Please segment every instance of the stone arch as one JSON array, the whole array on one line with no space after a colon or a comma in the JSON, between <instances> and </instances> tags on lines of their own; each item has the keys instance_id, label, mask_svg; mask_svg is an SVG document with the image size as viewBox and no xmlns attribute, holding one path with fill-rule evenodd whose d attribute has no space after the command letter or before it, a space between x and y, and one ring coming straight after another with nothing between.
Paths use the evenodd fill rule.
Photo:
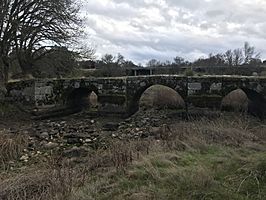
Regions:
<instances>
[{"instance_id":1,"label":"stone arch","mask_svg":"<svg viewBox=\"0 0 266 200\"><path fill-rule=\"evenodd\" d=\"M130 99L128 99L128 112L130 116L139 110L139 102L144 92L153 86L159 85L157 86L163 86L171 89L175 91L181 97L185 105L185 94L184 96L183 92L176 88L173 88L173 87L166 84L162 84L158 83L159 84L149 84L145 86L141 87L135 91L136 92L131 95L130 94Z\"/></svg>"},{"instance_id":2,"label":"stone arch","mask_svg":"<svg viewBox=\"0 0 266 200\"><path fill-rule=\"evenodd\" d=\"M257 117L261 118L261 119L266 117L266 100L264 96L256 91L252 89L246 88L241 88L246 94L249 100L248 108L248 112L253 115Z\"/></svg>"},{"instance_id":3,"label":"stone arch","mask_svg":"<svg viewBox=\"0 0 266 200\"><path fill-rule=\"evenodd\" d=\"M223 97L220 103L220 107L222 111L230 111L245 112L248 110L248 106L249 100L246 94L242 89L238 88L230 91Z\"/></svg>"},{"instance_id":4,"label":"stone arch","mask_svg":"<svg viewBox=\"0 0 266 200\"><path fill-rule=\"evenodd\" d=\"M67 92L65 100L65 105L68 107L77 107L82 108L87 107L91 107L92 104L94 108L95 107L96 107L97 102L94 101L97 101L98 99L98 90L95 86L91 86L89 87L85 87L75 88ZM94 102L92 102L92 95L96 97L93 97L97 99L93 100Z\"/></svg>"},{"instance_id":5,"label":"stone arch","mask_svg":"<svg viewBox=\"0 0 266 200\"><path fill-rule=\"evenodd\" d=\"M247 99L248 100L244 103L247 105L244 105L246 110L243 110L244 107L242 107L242 110L241 109L238 111L245 111L254 116L261 118L265 118L266 114L266 100L264 96L258 92L252 89L243 87L241 87L237 88L231 89L231 91L225 95L223 99L227 97L225 96L235 91L241 91L246 95ZM222 107L222 101L221 103L221 109Z\"/></svg>"}]
</instances>

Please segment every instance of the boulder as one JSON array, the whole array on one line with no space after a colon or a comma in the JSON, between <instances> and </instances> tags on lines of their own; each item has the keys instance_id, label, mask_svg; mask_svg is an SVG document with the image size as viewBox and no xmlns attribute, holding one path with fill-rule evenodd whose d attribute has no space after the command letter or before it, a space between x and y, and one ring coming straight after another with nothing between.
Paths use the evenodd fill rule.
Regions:
<instances>
[{"instance_id":1,"label":"boulder","mask_svg":"<svg viewBox=\"0 0 266 200\"><path fill-rule=\"evenodd\" d=\"M53 142L49 142L43 145L43 147L47 150L51 150L56 148L60 145L58 144Z\"/></svg>"},{"instance_id":2,"label":"boulder","mask_svg":"<svg viewBox=\"0 0 266 200\"><path fill-rule=\"evenodd\" d=\"M49 136L48 132L44 132L40 134L40 138L43 139L49 139Z\"/></svg>"}]
</instances>

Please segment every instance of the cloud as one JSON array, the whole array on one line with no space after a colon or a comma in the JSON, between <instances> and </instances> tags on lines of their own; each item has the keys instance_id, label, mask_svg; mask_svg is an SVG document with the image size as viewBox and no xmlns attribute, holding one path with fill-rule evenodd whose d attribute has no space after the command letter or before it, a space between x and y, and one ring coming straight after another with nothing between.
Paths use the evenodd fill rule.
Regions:
<instances>
[{"instance_id":1,"label":"cloud","mask_svg":"<svg viewBox=\"0 0 266 200\"><path fill-rule=\"evenodd\" d=\"M162 60L169 60L178 55L193 60L200 56L208 55L210 53L218 53L230 49L241 47L245 41L249 41L253 45L262 53L262 58L266 58L266 22L263 21L266 17L266 1L262 0L200 0L133 0L129 1L115 0L84 0L82 7L82 16L86 16L86 31L88 35L88 42L93 43L97 45L97 52L99 56L108 53L115 54L120 53L129 59L131 59L137 63L144 63L148 60L154 58Z\"/></svg>"}]
</instances>

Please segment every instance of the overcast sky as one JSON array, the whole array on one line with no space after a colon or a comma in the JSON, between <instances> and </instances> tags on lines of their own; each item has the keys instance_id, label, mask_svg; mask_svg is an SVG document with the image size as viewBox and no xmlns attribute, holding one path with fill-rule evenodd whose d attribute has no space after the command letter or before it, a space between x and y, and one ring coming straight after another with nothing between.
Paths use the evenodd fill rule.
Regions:
<instances>
[{"instance_id":1,"label":"overcast sky","mask_svg":"<svg viewBox=\"0 0 266 200\"><path fill-rule=\"evenodd\" d=\"M266 0L130 0L126 1L120 0L84 0L82 7L82 11L86 18L86 26L87 40L89 44L93 44L96 48L98 57L104 54L115 54L120 53L128 59L132 60L136 63L144 63L153 58L161 60L171 60L176 56L181 56L192 61L201 56L207 56L210 52L217 53L223 52L228 49L232 49L242 47L245 41L256 47L257 51L261 52L263 59L266 59Z\"/></svg>"}]
</instances>

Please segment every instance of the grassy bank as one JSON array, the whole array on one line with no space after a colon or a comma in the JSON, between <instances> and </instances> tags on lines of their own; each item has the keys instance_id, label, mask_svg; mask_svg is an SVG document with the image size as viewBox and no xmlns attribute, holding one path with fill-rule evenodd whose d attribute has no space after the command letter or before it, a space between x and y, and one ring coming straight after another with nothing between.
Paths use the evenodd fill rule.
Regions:
<instances>
[{"instance_id":1,"label":"grassy bank","mask_svg":"<svg viewBox=\"0 0 266 200\"><path fill-rule=\"evenodd\" d=\"M213 146L208 148L203 152L163 152L153 153L147 156L143 156L140 160L133 163L124 173L110 172L92 176L87 184L82 188L76 192L74 199L144 199L222 199L266 199L266 154L262 152L252 150L227 148Z\"/></svg>"},{"instance_id":2,"label":"grassy bank","mask_svg":"<svg viewBox=\"0 0 266 200\"><path fill-rule=\"evenodd\" d=\"M58 200L123 199L135 200L142 199L214 199L259 200L266 199L266 128L265 123L249 117L233 116L222 116L216 119L203 119L196 121L175 121L174 119L167 124L162 124L157 130L155 137L133 140L110 139L109 146L103 149L92 149L86 157L81 159L61 157L60 152L51 151L40 154L36 153L36 157L26 164L19 160L28 141L25 136L4 135L0 139L0 157L2 157L0 179L0 199L6 200L31 200L44 199ZM5 165L13 162L12 168Z\"/></svg>"}]
</instances>

